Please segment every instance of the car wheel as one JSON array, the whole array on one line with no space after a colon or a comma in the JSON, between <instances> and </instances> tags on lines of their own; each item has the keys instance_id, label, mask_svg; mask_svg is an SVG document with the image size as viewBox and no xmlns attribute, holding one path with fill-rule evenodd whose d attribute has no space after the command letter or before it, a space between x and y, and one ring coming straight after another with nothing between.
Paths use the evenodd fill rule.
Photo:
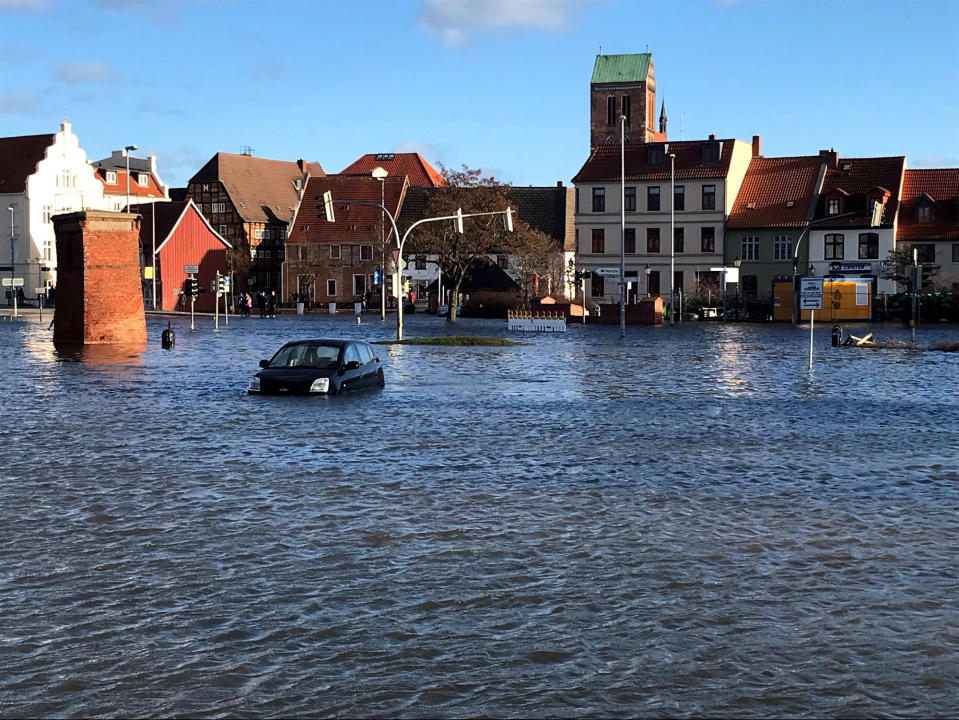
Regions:
<instances>
[{"instance_id":1,"label":"car wheel","mask_svg":"<svg viewBox=\"0 0 959 720\"><path fill-rule=\"evenodd\" d=\"M379 369L377 377L377 383L380 388L385 387L385 377L382 369Z\"/></svg>"}]
</instances>

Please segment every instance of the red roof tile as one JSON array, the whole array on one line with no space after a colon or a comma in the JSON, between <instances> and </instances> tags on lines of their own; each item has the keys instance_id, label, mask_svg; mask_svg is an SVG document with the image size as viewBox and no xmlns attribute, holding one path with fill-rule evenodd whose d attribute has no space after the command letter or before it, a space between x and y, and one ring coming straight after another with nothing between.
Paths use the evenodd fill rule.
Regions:
<instances>
[{"instance_id":1,"label":"red roof tile","mask_svg":"<svg viewBox=\"0 0 959 720\"><path fill-rule=\"evenodd\" d=\"M759 227L801 227L805 225L822 162L819 156L800 156L775 158L757 157L752 158L730 214L728 227L746 228Z\"/></svg>"},{"instance_id":2,"label":"red roof tile","mask_svg":"<svg viewBox=\"0 0 959 720\"><path fill-rule=\"evenodd\" d=\"M841 213L862 211L862 217L853 216L819 224L819 228L838 227L858 227L867 224L868 197L888 191L889 195L884 207L882 218L882 227L891 227L899 207L898 197L905 167L905 158L901 156L869 158L839 158L835 168L827 169L815 215L816 219L826 218L826 199L830 197L843 197Z\"/></svg>"},{"instance_id":3,"label":"red roof tile","mask_svg":"<svg viewBox=\"0 0 959 720\"><path fill-rule=\"evenodd\" d=\"M959 239L959 168L947 168L945 169L928 169L906 170L897 233L897 240L939 239ZM933 202L932 221L920 223L918 219L917 202L924 193Z\"/></svg>"},{"instance_id":4,"label":"red roof tile","mask_svg":"<svg viewBox=\"0 0 959 720\"><path fill-rule=\"evenodd\" d=\"M375 167L381 167L387 171L389 175L407 175L410 185L421 187L436 187L445 185L445 179L419 153L382 153L380 154L365 154L344 169L341 174L369 175Z\"/></svg>"},{"instance_id":5,"label":"red roof tile","mask_svg":"<svg viewBox=\"0 0 959 720\"><path fill-rule=\"evenodd\" d=\"M45 157L46 149L54 143L54 134L49 134L0 138L0 194L25 192L26 179L36 171L37 164Z\"/></svg>"},{"instance_id":6,"label":"red roof tile","mask_svg":"<svg viewBox=\"0 0 959 720\"><path fill-rule=\"evenodd\" d=\"M675 162L675 176L677 180L719 178L725 177L728 173L735 140L729 139L712 140L668 142L668 152L676 155ZM621 176L620 145L600 145L593 149L589 158L573 179L573 183L618 181ZM626 180L668 180L672 176L668 157L664 166L652 166L648 164L648 149L656 143L626 144L625 154ZM719 142L721 151L718 164L703 164L703 146L710 142Z\"/></svg>"},{"instance_id":7,"label":"red roof tile","mask_svg":"<svg viewBox=\"0 0 959 720\"><path fill-rule=\"evenodd\" d=\"M353 204L348 201L381 202L381 191L385 196L385 206L393 216L397 216L408 184L406 176L392 175L385 178L383 188L379 181L367 175L341 175L310 177L296 215L293 228L288 235L287 243L379 243L379 224L383 213L378 208ZM334 201L335 223L326 222L322 199L325 191L331 191ZM386 238L391 237L391 225L386 218Z\"/></svg>"},{"instance_id":8,"label":"red roof tile","mask_svg":"<svg viewBox=\"0 0 959 720\"><path fill-rule=\"evenodd\" d=\"M104 195L126 196L127 192L126 179L126 169L113 170L101 167L94 170L96 176L104 186ZM129 193L130 197L149 197L160 198L165 197L163 190L158 185L155 178L151 173L147 173L149 177L148 186L140 186L137 179L143 171L131 170L130 175ZM106 174L109 170L117 173L117 181L114 185L106 183Z\"/></svg>"}]
</instances>

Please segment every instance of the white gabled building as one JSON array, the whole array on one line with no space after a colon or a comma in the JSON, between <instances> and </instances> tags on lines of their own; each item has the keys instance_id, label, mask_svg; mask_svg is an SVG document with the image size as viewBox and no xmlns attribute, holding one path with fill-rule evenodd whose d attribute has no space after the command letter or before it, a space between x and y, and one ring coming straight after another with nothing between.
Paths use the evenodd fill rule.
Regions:
<instances>
[{"instance_id":1,"label":"white gabled building","mask_svg":"<svg viewBox=\"0 0 959 720\"><path fill-rule=\"evenodd\" d=\"M121 211L129 204L134 211L138 205L169 201L169 187L163 183L157 171L156 156L151 155L145 158L129 156L126 149L112 151L111 157L91 163L104 187L104 193L111 204L111 209ZM129 177L127 172L129 166Z\"/></svg>"},{"instance_id":2,"label":"white gabled building","mask_svg":"<svg viewBox=\"0 0 959 720\"><path fill-rule=\"evenodd\" d=\"M13 276L24 278L24 295L34 297L37 289L56 286L56 245L51 217L57 214L88 209L114 209L104 195L104 190L68 122L63 121L58 132L50 134L0 138L0 209L4 213L0 226L5 231L0 241L0 271L5 276L12 271Z\"/></svg>"}]
</instances>

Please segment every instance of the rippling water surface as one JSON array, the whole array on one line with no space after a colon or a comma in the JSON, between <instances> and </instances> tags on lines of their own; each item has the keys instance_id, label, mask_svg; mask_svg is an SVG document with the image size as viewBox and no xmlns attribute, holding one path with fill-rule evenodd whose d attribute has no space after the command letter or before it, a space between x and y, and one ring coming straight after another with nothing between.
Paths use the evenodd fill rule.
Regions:
<instances>
[{"instance_id":1,"label":"rippling water surface","mask_svg":"<svg viewBox=\"0 0 959 720\"><path fill-rule=\"evenodd\" d=\"M214 334L204 317L194 333L178 318L175 350L159 349L164 320L149 319L149 346L141 351L57 355L46 326L36 322L0 323L3 416L0 440L0 716L738 716L954 716L959 709L959 355L943 353L830 348L827 327L817 333L815 370L806 373L807 329L690 323L671 329L582 327L510 348L382 347L386 390L343 398L257 398L244 393L256 363L289 339L313 336L391 338L393 327L373 319L283 317L277 320L232 319L229 330ZM407 335L447 334L444 321L408 316ZM503 336L505 322L461 321L454 331ZM955 328L920 331L921 342L958 338ZM879 326L878 336L908 338L900 328Z\"/></svg>"}]
</instances>

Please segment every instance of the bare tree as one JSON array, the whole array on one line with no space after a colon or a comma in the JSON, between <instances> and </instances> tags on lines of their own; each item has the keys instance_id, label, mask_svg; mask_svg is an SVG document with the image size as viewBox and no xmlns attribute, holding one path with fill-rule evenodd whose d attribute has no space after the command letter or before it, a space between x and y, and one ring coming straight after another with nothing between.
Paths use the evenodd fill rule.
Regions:
<instances>
[{"instance_id":1,"label":"bare tree","mask_svg":"<svg viewBox=\"0 0 959 720\"><path fill-rule=\"evenodd\" d=\"M883 263L884 269L882 275L884 279L894 280L899 287L911 291L912 278L911 269L913 262L912 251L908 246L890 250L888 259ZM922 278L923 288L931 286L932 280L938 273L941 268L937 265L929 263L922 263Z\"/></svg>"}]
</instances>

